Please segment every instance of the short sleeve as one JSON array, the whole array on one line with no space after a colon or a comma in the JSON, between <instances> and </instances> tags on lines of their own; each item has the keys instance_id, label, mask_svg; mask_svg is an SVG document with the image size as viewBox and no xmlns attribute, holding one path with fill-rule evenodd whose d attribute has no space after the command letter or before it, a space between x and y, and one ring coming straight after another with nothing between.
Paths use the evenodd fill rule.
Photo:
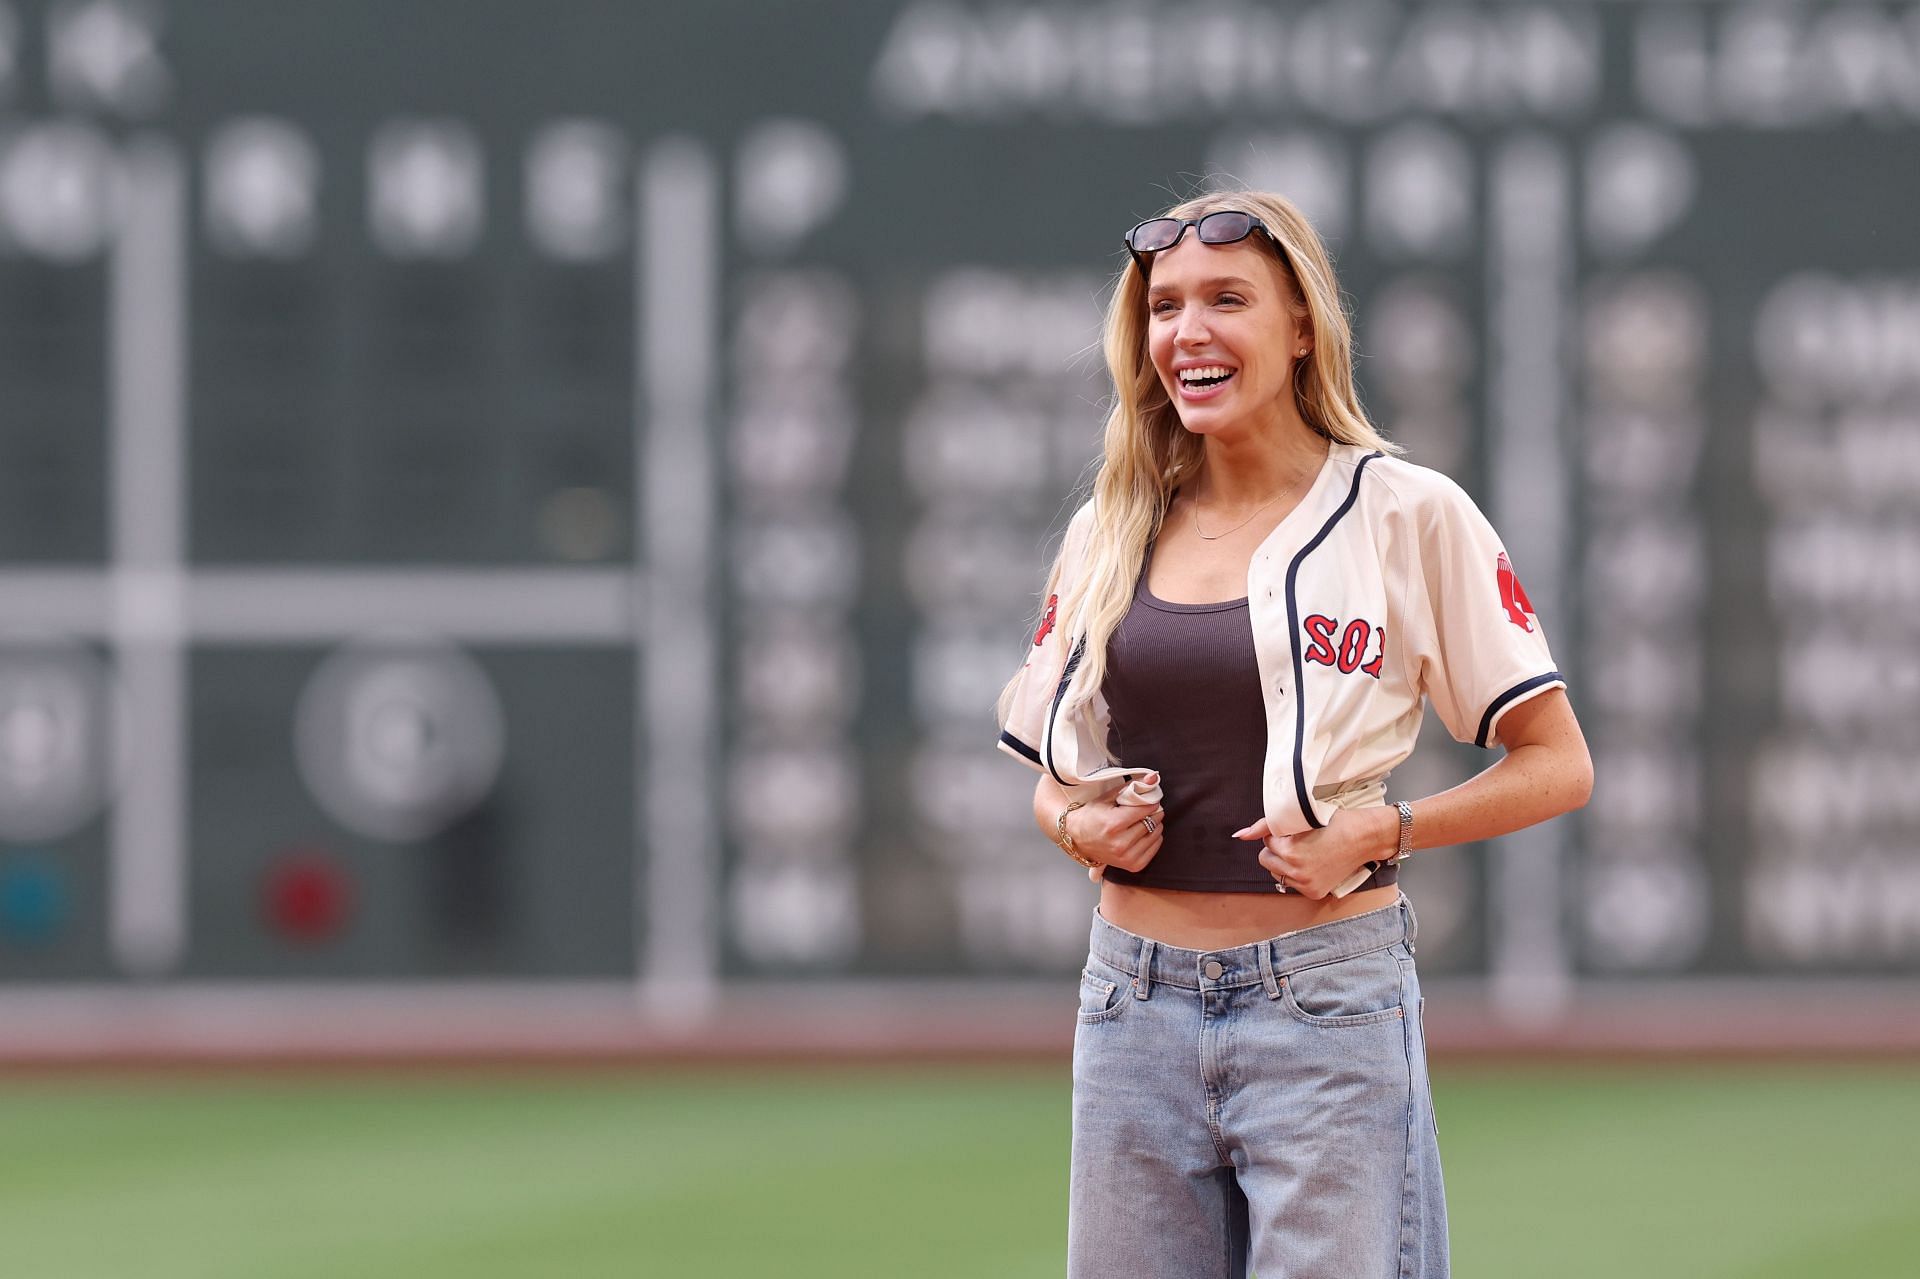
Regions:
<instances>
[{"instance_id":1,"label":"short sleeve","mask_svg":"<svg viewBox=\"0 0 1920 1279\"><path fill-rule=\"evenodd\" d=\"M1072 521L1045 586L1046 596L1039 621L1026 646L1024 659L1003 702L997 748L1039 771L1045 771L1041 754L1047 721L1060 690L1068 675L1071 654L1058 610L1078 569L1089 529L1090 503Z\"/></svg>"},{"instance_id":2,"label":"short sleeve","mask_svg":"<svg viewBox=\"0 0 1920 1279\"><path fill-rule=\"evenodd\" d=\"M1522 585L1516 565L1495 530L1469 496L1451 481L1435 474L1436 485L1417 506L1414 521L1415 564L1408 583L1409 642L1415 680L1455 739L1491 747L1500 716L1519 703L1566 683L1551 654L1545 632Z\"/></svg>"}]
</instances>

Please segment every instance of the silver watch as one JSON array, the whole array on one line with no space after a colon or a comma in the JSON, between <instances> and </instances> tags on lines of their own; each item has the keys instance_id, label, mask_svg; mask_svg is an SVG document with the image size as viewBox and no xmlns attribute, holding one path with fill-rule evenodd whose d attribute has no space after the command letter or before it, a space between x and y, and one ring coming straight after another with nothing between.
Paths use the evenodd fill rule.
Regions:
<instances>
[{"instance_id":1,"label":"silver watch","mask_svg":"<svg viewBox=\"0 0 1920 1279\"><path fill-rule=\"evenodd\" d=\"M1413 852L1411 843L1413 820L1411 805L1408 801L1399 801L1395 804L1399 817L1398 840L1394 862L1404 861Z\"/></svg>"}]
</instances>

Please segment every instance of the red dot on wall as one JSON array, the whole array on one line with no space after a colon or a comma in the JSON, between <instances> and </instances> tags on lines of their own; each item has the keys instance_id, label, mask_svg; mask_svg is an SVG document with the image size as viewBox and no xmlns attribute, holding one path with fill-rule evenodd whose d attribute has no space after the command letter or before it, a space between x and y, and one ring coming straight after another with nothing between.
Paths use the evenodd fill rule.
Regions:
<instances>
[{"instance_id":1,"label":"red dot on wall","mask_svg":"<svg viewBox=\"0 0 1920 1279\"><path fill-rule=\"evenodd\" d=\"M269 868L264 885L264 908L270 926L284 938L301 943L318 943L336 938L349 922L353 906L352 882L333 857L323 853L307 850L283 855Z\"/></svg>"}]
</instances>

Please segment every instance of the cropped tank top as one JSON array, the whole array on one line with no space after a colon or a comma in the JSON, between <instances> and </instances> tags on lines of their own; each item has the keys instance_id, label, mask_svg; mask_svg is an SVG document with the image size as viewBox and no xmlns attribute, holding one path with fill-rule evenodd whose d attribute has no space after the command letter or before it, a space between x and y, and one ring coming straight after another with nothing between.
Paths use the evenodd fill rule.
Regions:
<instances>
[{"instance_id":1,"label":"cropped tank top","mask_svg":"<svg viewBox=\"0 0 1920 1279\"><path fill-rule=\"evenodd\" d=\"M1117 758L1165 760L1162 779L1165 831L1162 848L1141 872L1108 867L1103 877L1110 882L1189 891L1269 893L1276 891L1272 875L1258 862L1259 842L1232 837L1263 814L1262 782L1267 727L1247 599L1190 605L1157 600L1146 586L1154 545L1148 544L1131 606L1111 638L1102 692L1108 706L1112 749ZM1361 889L1397 882L1398 866L1377 868Z\"/></svg>"}]
</instances>

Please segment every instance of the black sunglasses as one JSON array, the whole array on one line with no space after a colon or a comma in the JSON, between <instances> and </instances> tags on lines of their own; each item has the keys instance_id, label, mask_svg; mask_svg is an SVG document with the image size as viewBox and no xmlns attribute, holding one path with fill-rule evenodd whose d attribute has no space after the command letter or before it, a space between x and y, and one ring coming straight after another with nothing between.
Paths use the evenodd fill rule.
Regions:
<instances>
[{"instance_id":1,"label":"black sunglasses","mask_svg":"<svg viewBox=\"0 0 1920 1279\"><path fill-rule=\"evenodd\" d=\"M1127 233L1125 242L1145 283L1149 277L1149 255L1176 246L1189 227L1194 227L1200 242L1213 245L1237 243L1258 229L1284 256L1284 250L1277 239L1258 217L1238 210L1218 210L1196 219L1154 218L1140 222Z\"/></svg>"}]
</instances>

